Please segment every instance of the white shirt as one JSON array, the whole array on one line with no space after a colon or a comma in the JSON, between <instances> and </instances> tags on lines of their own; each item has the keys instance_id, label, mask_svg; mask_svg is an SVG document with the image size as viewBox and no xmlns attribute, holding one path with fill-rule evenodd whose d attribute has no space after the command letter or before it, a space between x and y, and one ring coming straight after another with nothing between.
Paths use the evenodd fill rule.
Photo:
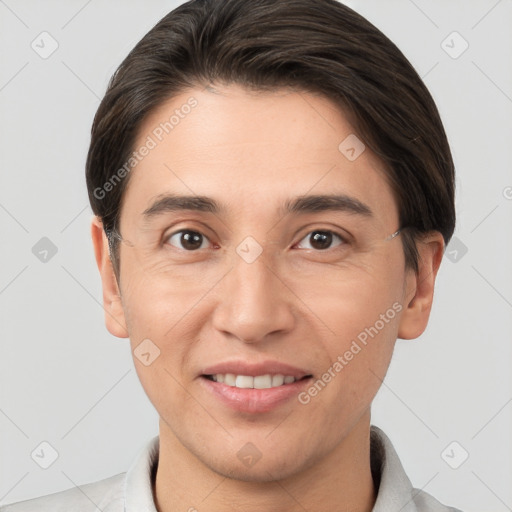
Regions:
<instances>
[{"instance_id":1,"label":"white shirt","mask_svg":"<svg viewBox=\"0 0 512 512\"><path fill-rule=\"evenodd\" d=\"M99 512L157 512L152 491L158 461L159 437L155 436L146 446L137 457L127 472L116 475L109 478L63 491L1 507L0 512ZM375 473L373 478L380 481L377 498L372 512L461 512L460 510L443 505L426 492L413 488L403 468L396 452L389 438L377 426L371 426L371 454ZM200 509L199 503L194 505Z\"/></svg>"}]
</instances>

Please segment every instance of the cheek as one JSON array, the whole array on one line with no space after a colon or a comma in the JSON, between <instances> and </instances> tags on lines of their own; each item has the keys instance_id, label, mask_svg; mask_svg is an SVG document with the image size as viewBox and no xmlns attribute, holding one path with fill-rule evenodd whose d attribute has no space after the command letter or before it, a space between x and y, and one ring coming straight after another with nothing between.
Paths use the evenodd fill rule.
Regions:
<instances>
[{"instance_id":1,"label":"cheek","mask_svg":"<svg viewBox=\"0 0 512 512\"><path fill-rule=\"evenodd\" d=\"M310 288L303 294L304 302L311 306L312 311L321 323L328 327L331 335L345 342L350 339L356 339L358 335L376 324L379 331L383 330L383 320L387 331L391 329L396 330L398 305L402 297L404 275L398 271L382 266L368 268L351 269L351 272L335 272L318 281L323 284L314 288ZM383 314L385 319L380 320Z\"/></svg>"},{"instance_id":2,"label":"cheek","mask_svg":"<svg viewBox=\"0 0 512 512\"><path fill-rule=\"evenodd\" d=\"M127 257L123 275L121 279L124 310L130 330L130 335L143 336L154 336L159 339L163 339L167 333L179 325L181 319L185 317L193 308L201 296L204 286L201 280L185 280L177 267L172 274L162 274L144 266L135 258Z\"/></svg>"},{"instance_id":3,"label":"cheek","mask_svg":"<svg viewBox=\"0 0 512 512\"><path fill-rule=\"evenodd\" d=\"M324 347L328 355L329 362L322 369L316 379L300 398L301 403L308 403L316 415L324 418L324 427L327 428L329 423L334 429L337 424L355 423L370 406L385 376L391 359L396 338L397 326L395 311L393 307L383 310L388 323L379 318L375 322L373 314L368 315L347 307L343 313L344 317L339 316L337 327L340 335L324 340ZM359 318L354 322L354 314L359 314ZM364 320L365 315L372 320ZM360 328L361 324L367 327Z\"/></svg>"},{"instance_id":4,"label":"cheek","mask_svg":"<svg viewBox=\"0 0 512 512\"><path fill-rule=\"evenodd\" d=\"M321 321L329 327L329 334L323 338L323 346L329 361L322 370L321 381L316 387L320 389L328 381L329 392L323 395L327 402L338 401L343 397L340 413L344 415L350 413L350 408L358 405L362 407L368 406L377 391L386 372L390 361L397 336L400 313L403 307L400 301L403 284L403 275L398 271L374 267L370 273L368 269L349 279L331 281L328 287L309 297L308 302L314 305L314 312Z\"/></svg>"},{"instance_id":5,"label":"cheek","mask_svg":"<svg viewBox=\"0 0 512 512\"><path fill-rule=\"evenodd\" d=\"M197 337L192 315L188 315L190 309L171 295L145 294L143 289L132 295L129 302L129 335L135 369L146 395L160 414L184 408L188 398L184 387L189 378L187 362ZM134 287L134 292L138 289Z\"/></svg>"},{"instance_id":6,"label":"cheek","mask_svg":"<svg viewBox=\"0 0 512 512\"><path fill-rule=\"evenodd\" d=\"M184 380L181 372L190 353L194 348L201 325L197 314L206 315L198 305L198 301L204 293L202 284L199 279L192 283L188 282L188 287L178 275L175 279L163 278L159 275L155 275L146 270L133 259L127 258L123 270L124 274L121 278L123 302L123 306L131 344L132 353L137 372L147 393L150 387L153 395L157 396L167 384L173 385L173 378L180 383ZM146 365L149 359L151 364Z\"/></svg>"}]
</instances>

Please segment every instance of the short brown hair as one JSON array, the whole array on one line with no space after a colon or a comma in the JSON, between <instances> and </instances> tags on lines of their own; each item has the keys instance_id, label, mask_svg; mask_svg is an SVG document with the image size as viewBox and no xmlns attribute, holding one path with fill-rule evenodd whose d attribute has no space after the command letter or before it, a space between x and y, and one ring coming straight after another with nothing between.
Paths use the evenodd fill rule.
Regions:
<instances>
[{"instance_id":1,"label":"short brown hair","mask_svg":"<svg viewBox=\"0 0 512 512\"><path fill-rule=\"evenodd\" d=\"M94 119L86 167L86 178L90 203L94 213L100 217L109 240L112 263L119 280L119 260L117 231L123 196L130 173L107 193L97 193L129 159L143 119L162 103L189 88L217 83L236 84L262 91L291 87L301 91L319 93L338 104L348 116L358 134L383 163L398 206L406 266L418 272L418 256L416 242L421 235L431 230L440 231L447 245L455 229L454 184L454 166L447 138L436 106L424 83L402 52L377 28L356 12L335 0L193 0L183 4L168 14L148 32L123 61L112 77Z\"/></svg>"}]
</instances>

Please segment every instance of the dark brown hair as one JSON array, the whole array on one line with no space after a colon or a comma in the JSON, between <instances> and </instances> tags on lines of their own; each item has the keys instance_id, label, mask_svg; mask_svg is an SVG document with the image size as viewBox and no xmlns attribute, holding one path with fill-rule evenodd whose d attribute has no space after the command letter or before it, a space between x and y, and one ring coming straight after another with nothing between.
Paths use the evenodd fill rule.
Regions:
<instances>
[{"instance_id":1,"label":"dark brown hair","mask_svg":"<svg viewBox=\"0 0 512 512\"><path fill-rule=\"evenodd\" d=\"M321 94L339 105L365 143L383 161L398 207L406 267L418 270L416 242L421 235L431 230L440 231L447 245L455 229L454 186L454 167L448 142L436 105L420 77L400 50L376 27L351 9L335 0L193 0L183 4L164 17L132 50L113 75L94 119L86 167L86 179L92 211L100 217L109 240L112 263L119 280L118 227L123 195L130 173L119 171L129 160L142 120L163 102L191 87L203 87L213 83L238 84L253 90L273 90L284 87Z\"/></svg>"}]
</instances>

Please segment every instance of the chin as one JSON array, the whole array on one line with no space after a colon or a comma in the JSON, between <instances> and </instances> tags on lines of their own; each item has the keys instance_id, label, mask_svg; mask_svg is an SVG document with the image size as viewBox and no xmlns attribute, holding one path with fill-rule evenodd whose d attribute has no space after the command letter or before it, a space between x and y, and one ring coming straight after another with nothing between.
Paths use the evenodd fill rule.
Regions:
<instances>
[{"instance_id":1,"label":"chin","mask_svg":"<svg viewBox=\"0 0 512 512\"><path fill-rule=\"evenodd\" d=\"M235 463L231 460L216 461L216 463L209 461L203 461L212 471L223 477L243 482L252 483L267 483L285 479L292 476L303 469L298 461L287 460L283 461L274 460L270 461L265 461L263 456L255 463L250 467L245 467L237 458Z\"/></svg>"},{"instance_id":2,"label":"chin","mask_svg":"<svg viewBox=\"0 0 512 512\"><path fill-rule=\"evenodd\" d=\"M311 468L315 463L329 452L328 447L314 446L310 445L307 453L304 441L295 443L288 443L282 438L276 443L264 443L264 440L253 442L241 441L237 437L237 441L228 443L223 447L210 444L210 449L201 453L195 453L196 457L210 470L223 477L243 482L254 483L265 483L283 480L297 475ZM260 451L255 445L261 446Z\"/></svg>"}]
</instances>

